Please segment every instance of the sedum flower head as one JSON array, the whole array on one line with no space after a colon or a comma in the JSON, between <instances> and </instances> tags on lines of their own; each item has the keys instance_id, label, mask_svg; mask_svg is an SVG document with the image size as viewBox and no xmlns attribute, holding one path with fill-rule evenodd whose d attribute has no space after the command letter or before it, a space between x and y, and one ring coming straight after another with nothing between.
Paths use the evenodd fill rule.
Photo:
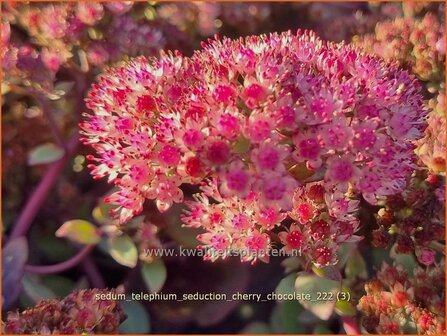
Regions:
<instances>
[{"instance_id":1,"label":"sedum flower head","mask_svg":"<svg viewBox=\"0 0 447 336\"><path fill-rule=\"evenodd\" d=\"M440 91L437 96L429 101L429 105L432 110L429 115L428 121L428 125L425 131L425 135L418 143L417 153L422 161L428 168L434 172L439 173L445 172L446 168L446 129L445 106L445 91Z\"/></svg>"},{"instance_id":2,"label":"sedum flower head","mask_svg":"<svg viewBox=\"0 0 447 336\"><path fill-rule=\"evenodd\" d=\"M406 188L401 194L389 196L386 200L384 207L378 211L377 217L377 221L379 228L373 231L373 246L384 248L396 242L396 251L399 253L411 254L416 253L417 257L435 252L428 249L429 245L443 238L445 234L445 176L429 173L428 175L426 171L418 171L410 180Z\"/></svg>"},{"instance_id":3,"label":"sedum flower head","mask_svg":"<svg viewBox=\"0 0 447 336\"><path fill-rule=\"evenodd\" d=\"M218 249L232 247L259 249L268 249L272 246L268 233L288 217L300 223L288 231L299 231L303 236L303 248L309 249L312 260L321 265L334 263L337 243L352 236L359 224L355 219L359 194L373 205L380 198L400 192L405 186L405 179L414 167L413 141L421 137L424 127L425 110L416 79L405 71L359 52L350 46L322 41L311 32L299 31L249 37L237 40L215 38L203 44L203 48L188 59L178 53L164 55L159 59L137 58L122 66L107 70L93 87L87 99L87 106L93 111L82 125L85 142L98 152L91 167L94 178L106 178L120 189L106 200L117 205L121 223L141 212L145 199L155 200L159 211L165 211L174 203L183 202L182 184L202 185L201 193L192 201L187 202L189 209L183 218L186 225L205 228L207 233L199 238L203 244ZM308 182L318 181L319 197L317 203L307 200ZM301 241L284 237L283 241Z\"/></svg>"},{"instance_id":4,"label":"sedum flower head","mask_svg":"<svg viewBox=\"0 0 447 336\"><path fill-rule=\"evenodd\" d=\"M2 67L7 79L14 81L14 78L29 79L31 84L37 87L43 86L47 90L51 89L57 73L63 68L78 68L77 63L83 72L112 63L120 61L125 57L130 57L142 54L149 55L158 55L161 48L180 48L189 49L185 34L166 22L160 21L147 22L135 14L144 10L147 5L128 2L101 2L55 3L48 3L18 4L14 6L7 4L2 22ZM33 44L27 44L22 42L23 31L27 33Z\"/></svg>"},{"instance_id":5,"label":"sedum flower head","mask_svg":"<svg viewBox=\"0 0 447 336\"><path fill-rule=\"evenodd\" d=\"M426 14L421 18L407 17L399 17L393 20L384 21L377 24L375 30L375 34L366 35L362 37L356 37L355 43L365 49L365 51L379 55L387 60L397 61L410 67L415 74L421 79L425 81L438 82L444 79L445 59L445 24L443 21L445 11L441 6L437 11L440 15L438 16L430 12Z\"/></svg>"},{"instance_id":6,"label":"sedum flower head","mask_svg":"<svg viewBox=\"0 0 447 336\"><path fill-rule=\"evenodd\" d=\"M391 266L384 263L375 280L365 284L366 294L359 301L358 308L364 316L363 325L368 332L382 334L445 334L445 273L444 260L430 268L416 268L410 276L401 266Z\"/></svg>"},{"instance_id":7,"label":"sedum flower head","mask_svg":"<svg viewBox=\"0 0 447 336\"><path fill-rule=\"evenodd\" d=\"M26 310L20 313L16 312L9 312L3 327L6 334L113 334L118 333L118 327L125 320L125 315L118 303L110 299L102 299L110 293L113 299L114 291L95 289L81 290L74 292L62 300L53 299L40 301L35 307Z\"/></svg>"}]
</instances>

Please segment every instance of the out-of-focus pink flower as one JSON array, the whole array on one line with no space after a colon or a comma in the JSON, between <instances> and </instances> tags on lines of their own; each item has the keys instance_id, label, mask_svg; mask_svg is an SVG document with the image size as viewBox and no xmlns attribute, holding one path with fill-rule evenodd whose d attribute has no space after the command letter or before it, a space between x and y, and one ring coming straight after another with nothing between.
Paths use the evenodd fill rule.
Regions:
<instances>
[{"instance_id":1,"label":"out-of-focus pink flower","mask_svg":"<svg viewBox=\"0 0 447 336\"><path fill-rule=\"evenodd\" d=\"M428 121L428 125L426 129L424 138L418 141L418 147L416 151L424 164L432 171L437 173L444 172L446 168L446 129L445 106L445 92L440 92L436 97L430 100L429 105L432 109L429 115Z\"/></svg>"},{"instance_id":2,"label":"out-of-focus pink flower","mask_svg":"<svg viewBox=\"0 0 447 336\"><path fill-rule=\"evenodd\" d=\"M131 9L135 2L131 1L110 1L112 2L107 2L103 5L112 12L117 15L121 15L127 12Z\"/></svg>"},{"instance_id":3,"label":"out-of-focus pink flower","mask_svg":"<svg viewBox=\"0 0 447 336\"><path fill-rule=\"evenodd\" d=\"M109 53L106 48L106 46L100 43L95 43L97 44L94 44L88 49L87 54L88 59L91 64L98 67L102 66L108 62L109 60Z\"/></svg>"},{"instance_id":4,"label":"out-of-focus pink flower","mask_svg":"<svg viewBox=\"0 0 447 336\"><path fill-rule=\"evenodd\" d=\"M412 17L398 17L393 20L384 21L380 22L376 25L375 34L366 35L361 37L356 37L355 43L363 48L368 52L374 53L388 60L393 61L397 60L402 64L410 66L417 75L423 80L432 80L438 78L443 78L442 72L444 71L445 55L445 24L433 13L428 12L421 19ZM439 9L440 17L444 16L443 12ZM442 73L438 76L438 72Z\"/></svg>"},{"instance_id":5,"label":"out-of-focus pink flower","mask_svg":"<svg viewBox=\"0 0 447 336\"><path fill-rule=\"evenodd\" d=\"M445 55L446 53L446 38L445 34L437 41L436 46L437 51L442 55Z\"/></svg>"},{"instance_id":6,"label":"out-of-focus pink flower","mask_svg":"<svg viewBox=\"0 0 447 336\"><path fill-rule=\"evenodd\" d=\"M416 251L416 255L418 259L419 262L426 266L428 266L432 265L435 261L435 253L433 250L425 248Z\"/></svg>"},{"instance_id":7,"label":"out-of-focus pink flower","mask_svg":"<svg viewBox=\"0 0 447 336\"><path fill-rule=\"evenodd\" d=\"M57 5L53 4L43 8L41 12L37 11L31 18L32 20L36 22L38 27L44 35L49 38L58 39L64 37L65 34L69 25L68 20L69 15L69 11L68 6L64 5Z\"/></svg>"},{"instance_id":8,"label":"out-of-focus pink flower","mask_svg":"<svg viewBox=\"0 0 447 336\"><path fill-rule=\"evenodd\" d=\"M369 333L390 334L396 334L403 333L411 324L417 334L445 334L445 304L444 300L445 294L445 261L443 260L438 264L432 264L428 267L419 267L413 270L412 274L406 273L401 265L391 266L384 263L376 278L365 285L366 295L361 297L357 306L363 316L363 325Z\"/></svg>"},{"instance_id":9,"label":"out-of-focus pink flower","mask_svg":"<svg viewBox=\"0 0 447 336\"><path fill-rule=\"evenodd\" d=\"M11 31L9 22L2 22L1 31L1 38L2 48L6 48L7 44L8 45L10 38L10 33Z\"/></svg>"},{"instance_id":10,"label":"out-of-focus pink flower","mask_svg":"<svg viewBox=\"0 0 447 336\"><path fill-rule=\"evenodd\" d=\"M94 25L98 21L103 17L104 13L104 9L102 3L88 2L78 2L76 10L76 17L82 22L90 26Z\"/></svg>"},{"instance_id":11,"label":"out-of-focus pink flower","mask_svg":"<svg viewBox=\"0 0 447 336\"><path fill-rule=\"evenodd\" d=\"M59 69L62 63L65 61L63 57L60 52L47 49L43 49L42 54L41 52L42 61L46 68L50 71L54 73L56 73Z\"/></svg>"}]
</instances>

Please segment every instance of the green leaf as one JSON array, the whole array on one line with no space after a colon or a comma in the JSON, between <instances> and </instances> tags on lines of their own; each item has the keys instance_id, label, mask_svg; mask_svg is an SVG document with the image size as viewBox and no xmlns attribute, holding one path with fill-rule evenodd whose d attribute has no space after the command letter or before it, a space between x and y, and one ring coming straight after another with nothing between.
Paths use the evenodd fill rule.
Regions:
<instances>
[{"instance_id":1,"label":"green leaf","mask_svg":"<svg viewBox=\"0 0 447 336\"><path fill-rule=\"evenodd\" d=\"M280 294L284 295L289 294L293 294L295 291L294 284L295 286L295 281L297 277L297 273L292 273L286 277L281 280L275 290L276 294Z\"/></svg>"},{"instance_id":2,"label":"green leaf","mask_svg":"<svg viewBox=\"0 0 447 336\"><path fill-rule=\"evenodd\" d=\"M270 326L273 333L278 334L303 334L305 330L303 325L298 320L298 316L304 309L302 305L297 301L294 300L290 301L284 301L276 305L273 311L270 322Z\"/></svg>"},{"instance_id":3,"label":"green leaf","mask_svg":"<svg viewBox=\"0 0 447 336\"><path fill-rule=\"evenodd\" d=\"M84 220L77 219L65 222L56 232L56 236L62 238L66 238L77 243L88 245L96 244L101 240L101 236L97 228L93 224L89 222Z\"/></svg>"},{"instance_id":4,"label":"green leaf","mask_svg":"<svg viewBox=\"0 0 447 336\"><path fill-rule=\"evenodd\" d=\"M281 262L281 266L285 268L284 272L287 273L298 269L301 265L299 258L294 256L290 256L292 257L288 257Z\"/></svg>"},{"instance_id":5,"label":"green leaf","mask_svg":"<svg viewBox=\"0 0 447 336\"><path fill-rule=\"evenodd\" d=\"M333 334L333 333L327 326L319 324L320 325L315 326L313 330L313 334L317 334L328 335Z\"/></svg>"},{"instance_id":6,"label":"green leaf","mask_svg":"<svg viewBox=\"0 0 447 336\"><path fill-rule=\"evenodd\" d=\"M357 248L355 243L341 243L337 252L339 261L337 265L338 268L341 269L344 267L350 256L353 250Z\"/></svg>"},{"instance_id":7,"label":"green leaf","mask_svg":"<svg viewBox=\"0 0 447 336\"><path fill-rule=\"evenodd\" d=\"M413 274L414 270L418 264L416 258L411 254L400 254L396 252L396 243L391 249L390 254L389 254L392 259L395 260L396 264L398 264L402 266L408 274Z\"/></svg>"},{"instance_id":8,"label":"green leaf","mask_svg":"<svg viewBox=\"0 0 447 336\"><path fill-rule=\"evenodd\" d=\"M50 275L42 277L42 284L44 285L59 297L64 297L68 295L74 290L75 284L73 281L65 277L57 275Z\"/></svg>"},{"instance_id":9,"label":"green leaf","mask_svg":"<svg viewBox=\"0 0 447 336\"><path fill-rule=\"evenodd\" d=\"M336 303L336 307L335 309L338 314L342 316L355 316L357 312L356 307L349 301L337 301Z\"/></svg>"},{"instance_id":10,"label":"green leaf","mask_svg":"<svg viewBox=\"0 0 447 336\"><path fill-rule=\"evenodd\" d=\"M122 265L132 268L136 266L138 261L138 253L137 248L135 244L130 237L126 235L121 235L123 236L111 237L108 241L108 248L109 252L113 259Z\"/></svg>"},{"instance_id":11,"label":"green leaf","mask_svg":"<svg viewBox=\"0 0 447 336\"><path fill-rule=\"evenodd\" d=\"M106 203L102 201L93 209L92 214L93 217L99 224L104 225L113 224L114 220L110 214L110 210L115 208L116 206Z\"/></svg>"},{"instance_id":12,"label":"green leaf","mask_svg":"<svg viewBox=\"0 0 447 336\"><path fill-rule=\"evenodd\" d=\"M243 154L247 152L250 148L251 144L249 140L243 136L239 136L233 146L233 151L238 154Z\"/></svg>"},{"instance_id":13,"label":"green leaf","mask_svg":"<svg viewBox=\"0 0 447 336\"><path fill-rule=\"evenodd\" d=\"M372 248L371 250L373 265L371 265L375 268L380 269L383 263L384 262L389 263L393 261L390 257L390 250L388 249L376 248Z\"/></svg>"},{"instance_id":14,"label":"green leaf","mask_svg":"<svg viewBox=\"0 0 447 336\"><path fill-rule=\"evenodd\" d=\"M42 256L46 259L51 263L57 263L62 262L68 259L77 253L77 249L73 245L69 244L64 240L57 238L54 234L50 232L42 233L39 232L39 238L36 242L36 253L42 253Z\"/></svg>"},{"instance_id":15,"label":"green leaf","mask_svg":"<svg viewBox=\"0 0 447 336\"><path fill-rule=\"evenodd\" d=\"M335 311L341 316L354 316L357 314L357 310L355 306L352 302L351 300L353 296L352 292L350 288L343 284L342 287L341 291L338 296Z\"/></svg>"},{"instance_id":16,"label":"green leaf","mask_svg":"<svg viewBox=\"0 0 447 336\"><path fill-rule=\"evenodd\" d=\"M139 216L135 217L131 220L126 223L126 227L131 228L136 228L136 229L140 227L143 223L146 217L147 216L141 215L143 216Z\"/></svg>"},{"instance_id":17,"label":"green leaf","mask_svg":"<svg viewBox=\"0 0 447 336\"><path fill-rule=\"evenodd\" d=\"M337 281L341 281L342 279L341 273L340 273L339 269L335 266L328 266L320 268L319 268L314 265L312 267L313 272L320 277L322 277L331 280Z\"/></svg>"},{"instance_id":18,"label":"green leaf","mask_svg":"<svg viewBox=\"0 0 447 336\"><path fill-rule=\"evenodd\" d=\"M46 164L54 162L62 158L65 153L63 149L53 143L46 143L35 148L29 153L28 160L28 165L32 166L33 165Z\"/></svg>"},{"instance_id":19,"label":"green leaf","mask_svg":"<svg viewBox=\"0 0 447 336\"><path fill-rule=\"evenodd\" d=\"M297 180L302 182L309 178L315 174L315 170L310 170L307 168L306 163L298 163L288 169L289 173Z\"/></svg>"},{"instance_id":20,"label":"green leaf","mask_svg":"<svg viewBox=\"0 0 447 336\"><path fill-rule=\"evenodd\" d=\"M124 301L120 302L120 304L128 318L120 325L119 330L121 334L146 334L150 332L150 321L148 312L145 309L142 303L138 301Z\"/></svg>"},{"instance_id":21,"label":"green leaf","mask_svg":"<svg viewBox=\"0 0 447 336\"><path fill-rule=\"evenodd\" d=\"M341 282L323 278L313 274L302 272L298 276L295 282L295 289L298 294L307 295L310 299L303 297L299 302L307 309L322 320L328 320L334 311L337 297L337 294L341 287Z\"/></svg>"},{"instance_id":22,"label":"green leaf","mask_svg":"<svg viewBox=\"0 0 447 336\"><path fill-rule=\"evenodd\" d=\"M347 261L345 269L345 273L348 278L353 279L357 277L362 278L360 279L365 279L368 277L366 265L364 259L357 249L353 250L350 257Z\"/></svg>"},{"instance_id":23,"label":"green leaf","mask_svg":"<svg viewBox=\"0 0 447 336\"><path fill-rule=\"evenodd\" d=\"M270 334L271 332L269 327L266 323L262 322L253 322L249 324L239 333L242 334Z\"/></svg>"},{"instance_id":24,"label":"green leaf","mask_svg":"<svg viewBox=\"0 0 447 336\"><path fill-rule=\"evenodd\" d=\"M160 291L164 284L166 280L167 275L167 271L164 263L162 259L157 259L150 263L145 263L142 268L142 275L145 282L151 293L156 293Z\"/></svg>"},{"instance_id":25,"label":"green leaf","mask_svg":"<svg viewBox=\"0 0 447 336\"><path fill-rule=\"evenodd\" d=\"M180 214L184 211L185 207L179 204L175 204L163 215L167 220L167 225L162 230L180 245L186 248L196 248L199 243L197 239L197 235L204 232L203 229L199 229L183 227L181 221L179 220Z\"/></svg>"},{"instance_id":26,"label":"green leaf","mask_svg":"<svg viewBox=\"0 0 447 336\"><path fill-rule=\"evenodd\" d=\"M40 282L38 277L26 274L25 274L22 280L23 289L29 298L36 303L37 302L44 299L51 299L57 297L55 293L46 286Z\"/></svg>"}]
</instances>

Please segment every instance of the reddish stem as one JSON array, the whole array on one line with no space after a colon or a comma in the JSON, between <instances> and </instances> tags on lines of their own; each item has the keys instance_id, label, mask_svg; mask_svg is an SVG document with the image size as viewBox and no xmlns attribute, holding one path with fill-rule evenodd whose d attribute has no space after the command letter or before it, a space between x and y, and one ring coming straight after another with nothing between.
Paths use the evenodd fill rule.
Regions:
<instances>
[{"instance_id":1,"label":"reddish stem","mask_svg":"<svg viewBox=\"0 0 447 336\"><path fill-rule=\"evenodd\" d=\"M45 266L25 265L24 269L26 273L27 272L37 274L50 274L59 273L69 269L77 265L91 252L95 245L87 245L77 254L71 258L63 262L57 264Z\"/></svg>"},{"instance_id":2,"label":"reddish stem","mask_svg":"<svg viewBox=\"0 0 447 336\"><path fill-rule=\"evenodd\" d=\"M64 157L57 161L52 163L37 187L26 204L17 221L13 227L10 237L10 240L26 234L40 208L46 199L53 186L54 186L71 155L75 150L78 144L78 134L75 134L68 142L66 146L67 150Z\"/></svg>"},{"instance_id":3,"label":"reddish stem","mask_svg":"<svg viewBox=\"0 0 447 336\"><path fill-rule=\"evenodd\" d=\"M102 277L95 264L92 260L90 256L87 256L82 262L82 266L86 274L89 279L91 286L97 288L106 288L106 286L105 282Z\"/></svg>"},{"instance_id":4,"label":"reddish stem","mask_svg":"<svg viewBox=\"0 0 447 336\"><path fill-rule=\"evenodd\" d=\"M360 327L359 326L357 320L349 316L344 316L340 319L342 319L343 326L345 330L346 334L351 335L360 335L361 333Z\"/></svg>"}]
</instances>

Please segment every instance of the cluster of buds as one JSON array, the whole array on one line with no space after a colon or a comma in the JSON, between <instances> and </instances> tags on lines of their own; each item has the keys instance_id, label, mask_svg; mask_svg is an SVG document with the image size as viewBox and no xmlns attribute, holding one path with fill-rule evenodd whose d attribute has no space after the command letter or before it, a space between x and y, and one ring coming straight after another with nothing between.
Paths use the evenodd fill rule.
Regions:
<instances>
[{"instance_id":1,"label":"cluster of buds","mask_svg":"<svg viewBox=\"0 0 447 336\"><path fill-rule=\"evenodd\" d=\"M388 197L385 202L385 207L379 210L377 217L379 228L373 231L373 245L384 248L396 242L396 253L410 254L415 253L421 263L427 265L433 264L435 252L430 247L445 236L445 179L443 176L432 174L427 175L423 170L415 174L406 190L400 194Z\"/></svg>"},{"instance_id":2,"label":"cluster of buds","mask_svg":"<svg viewBox=\"0 0 447 336\"><path fill-rule=\"evenodd\" d=\"M183 203L182 184L202 185L202 190L194 202L188 202L190 210L184 218L185 225L205 228L208 235L201 238L215 247L235 244L251 249L271 248L267 233L291 216L304 224L318 226L317 233L329 238L313 249L318 256L313 258L319 266L335 262L331 252L339 241L330 237L339 235L348 239L359 223L352 218L359 204L351 196L361 196L370 203L375 205L378 199L400 193L405 187L406 179L415 166L414 141L422 136L426 112L417 79L407 72L373 57L365 55L346 45L322 41L311 32L299 30L297 34L290 32L249 37L237 40L215 38L189 58L178 53L164 55L159 59L138 58L118 67L107 70L93 87L87 98L87 106L93 111L81 125L84 135L83 142L96 150L98 157L90 156L92 173L96 179L107 177L119 190L107 198L107 202L117 205L117 214L123 223L142 211L145 199L155 200L159 211L166 211L174 202ZM325 204L302 204L302 194L308 192L306 183L319 181ZM254 222L241 215L250 210L263 221ZM306 236L308 230L288 230L301 233ZM232 217L231 228L226 224ZM235 215L222 215L227 211Z\"/></svg>"},{"instance_id":3,"label":"cluster of buds","mask_svg":"<svg viewBox=\"0 0 447 336\"><path fill-rule=\"evenodd\" d=\"M114 334L118 333L118 327L125 320L125 315L118 303L112 299L106 299L107 296L112 298L117 295L114 291L95 289L81 290L74 292L62 300L53 299L40 301L35 307L25 310L21 313L15 312L9 312L3 325L4 333L9 334Z\"/></svg>"},{"instance_id":4,"label":"cluster of buds","mask_svg":"<svg viewBox=\"0 0 447 336\"><path fill-rule=\"evenodd\" d=\"M359 223L354 215L360 201L348 198L340 193L339 195L326 193L322 182L309 183L296 188L293 195L289 195L291 203L291 211L287 212L281 207L270 206L261 199L262 195L252 191L244 198L236 196L225 197L223 192L219 192L217 180L213 179L210 183L201 186L202 193L195 195L195 201L185 201L189 209L181 218L187 227L207 229L207 232L198 236L198 240L202 243L201 248L206 248L209 253L204 258L213 260L219 257L225 258L227 254L221 253L229 250L238 251L242 261L254 261L258 259L268 263L271 244L271 236L276 237L282 245L285 253L299 255L304 257L319 267L337 263L337 248L340 243L357 241L362 238L353 235ZM281 224L292 221L288 228ZM280 227L274 234L272 230L276 227Z\"/></svg>"},{"instance_id":5,"label":"cluster of buds","mask_svg":"<svg viewBox=\"0 0 447 336\"><path fill-rule=\"evenodd\" d=\"M375 30L375 34L366 35L361 37L357 36L354 42L366 51L380 56L389 61L397 61L401 64L409 66L416 75L421 79L425 81L436 82L443 80L445 71L445 24L442 19L444 16L444 12L438 9L439 17L434 13L428 12L422 19L411 17L399 17L395 19L377 23Z\"/></svg>"},{"instance_id":6,"label":"cluster of buds","mask_svg":"<svg viewBox=\"0 0 447 336\"><path fill-rule=\"evenodd\" d=\"M358 308L364 316L363 325L368 332L380 334L445 334L445 270L444 259L442 261L430 268L416 268L411 276L400 266L390 266L385 263L377 275L377 278L365 285L366 295L359 300Z\"/></svg>"},{"instance_id":7,"label":"cluster of buds","mask_svg":"<svg viewBox=\"0 0 447 336\"><path fill-rule=\"evenodd\" d=\"M25 78L37 85L48 87L54 79L55 75L60 69L73 67L88 71L90 67L99 67L109 63L120 61L124 56L151 55L158 55L159 50L163 48L177 48L184 42L184 35L173 26L162 22L154 21L150 22L138 15L140 5L129 2L88 2L70 3L55 3L40 3L28 4L12 3L5 6L2 25L2 69L8 77L16 77ZM24 29L30 37L28 41L22 41L21 33Z\"/></svg>"},{"instance_id":8,"label":"cluster of buds","mask_svg":"<svg viewBox=\"0 0 447 336\"><path fill-rule=\"evenodd\" d=\"M432 171L436 173L445 173L446 167L446 122L445 113L446 109L445 102L445 92L442 91L435 97L429 100L429 106L431 109L428 120L428 125L426 129L424 138L418 141L418 147L416 151L422 162Z\"/></svg>"},{"instance_id":9,"label":"cluster of buds","mask_svg":"<svg viewBox=\"0 0 447 336\"><path fill-rule=\"evenodd\" d=\"M438 4L437 4L433 2L403 2L398 4L398 6L402 8L401 9L403 16L408 17L413 17L422 16L429 11L437 11L438 9Z\"/></svg>"}]
</instances>

